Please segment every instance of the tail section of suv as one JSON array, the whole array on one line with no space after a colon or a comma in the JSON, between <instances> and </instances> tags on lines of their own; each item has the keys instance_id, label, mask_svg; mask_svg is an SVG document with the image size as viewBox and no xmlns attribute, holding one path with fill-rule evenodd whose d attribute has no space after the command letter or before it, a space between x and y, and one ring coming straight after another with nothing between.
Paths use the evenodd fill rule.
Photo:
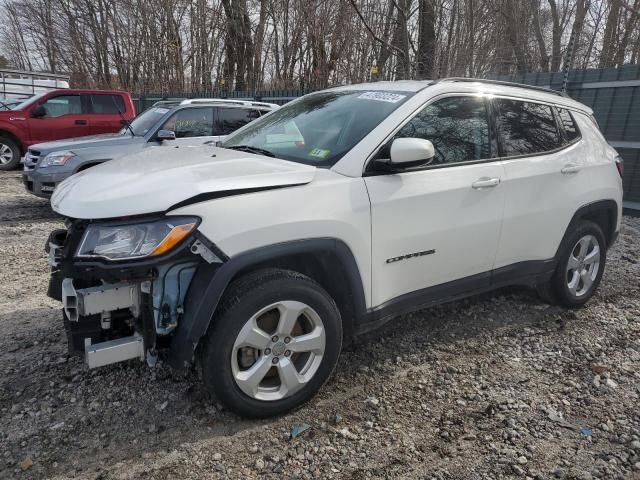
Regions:
<instances>
[{"instance_id":1,"label":"tail section of suv","mask_svg":"<svg viewBox=\"0 0 640 480\"><path fill-rule=\"evenodd\" d=\"M48 91L31 97L8 110L0 111L0 170L11 170L19 165L21 156L25 154L29 147L39 143L63 139L115 132L121 129L123 120L128 122L135 117L135 109L129 93L117 91L61 89Z\"/></svg>"},{"instance_id":2,"label":"tail section of suv","mask_svg":"<svg viewBox=\"0 0 640 480\"><path fill-rule=\"evenodd\" d=\"M148 148L154 149L162 146L183 147L193 144L214 144L228 134L278 107L271 103L217 99L193 99L180 102L159 102L141 114L117 133L40 144L30 147L25 158L23 180L27 191L43 198L49 198L59 183L74 174L123 155L135 153Z\"/></svg>"},{"instance_id":3,"label":"tail section of suv","mask_svg":"<svg viewBox=\"0 0 640 480\"><path fill-rule=\"evenodd\" d=\"M229 135L219 148L164 149L157 154L139 153L134 163L120 158L63 181L52 198L53 209L69 218L66 229L53 232L48 243L52 274L49 294L62 302L70 350L84 356L90 367L136 358L152 360L162 354L176 369L200 364L205 385L230 409L250 417L277 415L302 405L323 385L336 365L343 338L374 328L400 314L511 284L535 286L546 300L571 308L581 306L592 297L603 275L607 252L620 227L622 188L615 152L603 139L588 107L553 92L494 82L447 79L436 82L385 82L347 86L307 95Z\"/></svg>"}]
</instances>

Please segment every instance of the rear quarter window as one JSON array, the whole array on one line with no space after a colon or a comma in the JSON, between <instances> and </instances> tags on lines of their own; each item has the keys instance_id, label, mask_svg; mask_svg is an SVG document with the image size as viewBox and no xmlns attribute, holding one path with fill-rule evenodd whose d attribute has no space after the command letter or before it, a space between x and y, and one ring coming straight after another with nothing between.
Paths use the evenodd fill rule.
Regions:
<instances>
[{"instance_id":1,"label":"rear quarter window","mask_svg":"<svg viewBox=\"0 0 640 480\"><path fill-rule=\"evenodd\" d=\"M567 143L571 143L582 136L572 115L568 110L564 109L558 109L558 114L560 121L560 125L563 130L565 139Z\"/></svg>"}]
</instances>

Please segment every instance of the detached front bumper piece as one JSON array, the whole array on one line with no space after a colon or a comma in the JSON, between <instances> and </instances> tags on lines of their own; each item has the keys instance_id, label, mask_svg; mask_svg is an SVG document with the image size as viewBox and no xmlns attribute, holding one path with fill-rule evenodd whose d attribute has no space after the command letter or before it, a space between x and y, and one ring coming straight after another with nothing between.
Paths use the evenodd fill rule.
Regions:
<instances>
[{"instance_id":1,"label":"detached front bumper piece","mask_svg":"<svg viewBox=\"0 0 640 480\"><path fill-rule=\"evenodd\" d=\"M88 338L85 347L85 360L90 368L95 368L119 362L137 358L144 362L145 354L144 342L141 336L135 334L131 336L103 342L91 345Z\"/></svg>"},{"instance_id":2,"label":"detached front bumper piece","mask_svg":"<svg viewBox=\"0 0 640 480\"><path fill-rule=\"evenodd\" d=\"M62 299L64 312L68 321L76 324L85 322L86 317L99 316L100 322L100 330L107 330L111 328L111 319L114 312L128 310L134 318L139 317L142 308L141 291L141 283L130 283L106 284L90 288L76 289L71 278L65 278L62 282ZM134 332L134 335L96 343L92 343L91 336L84 338L84 351L85 361L91 369L106 365L136 358L144 361L145 355L145 347L143 337Z\"/></svg>"}]
</instances>

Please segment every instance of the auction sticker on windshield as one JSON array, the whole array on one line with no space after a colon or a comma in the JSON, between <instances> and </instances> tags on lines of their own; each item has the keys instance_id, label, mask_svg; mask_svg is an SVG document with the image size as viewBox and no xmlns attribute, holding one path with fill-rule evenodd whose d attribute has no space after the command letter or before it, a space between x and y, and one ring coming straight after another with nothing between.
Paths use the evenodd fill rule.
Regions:
<instances>
[{"instance_id":1,"label":"auction sticker on windshield","mask_svg":"<svg viewBox=\"0 0 640 480\"><path fill-rule=\"evenodd\" d=\"M356 98L369 100L382 101L392 103L396 103L400 101L407 96L399 94L386 92L378 92L375 91L371 92L365 92Z\"/></svg>"},{"instance_id":2,"label":"auction sticker on windshield","mask_svg":"<svg viewBox=\"0 0 640 480\"><path fill-rule=\"evenodd\" d=\"M310 151L308 155L312 157L315 157L324 159L329 155L330 151L330 150L327 149L315 148Z\"/></svg>"}]
</instances>

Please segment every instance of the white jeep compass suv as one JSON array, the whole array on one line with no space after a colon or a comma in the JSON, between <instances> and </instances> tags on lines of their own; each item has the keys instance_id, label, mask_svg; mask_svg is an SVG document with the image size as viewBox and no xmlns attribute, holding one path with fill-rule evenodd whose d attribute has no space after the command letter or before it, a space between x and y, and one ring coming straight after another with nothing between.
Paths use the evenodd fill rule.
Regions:
<instances>
[{"instance_id":1,"label":"white jeep compass suv","mask_svg":"<svg viewBox=\"0 0 640 480\"><path fill-rule=\"evenodd\" d=\"M556 92L520 85L470 79L446 79L435 82L408 81L344 86L306 95L236 131L218 147L206 146L152 149L90 169L63 181L52 198L53 209L67 218L66 229L52 232L48 242L52 274L49 295L62 301L70 351L82 354L91 368L137 357L153 364L160 354L177 369L199 364L206 386L229 408L244 416L265 417L289 411L312 397L333 372L344 338L376 327L399 314L511 284L536 286L546 300L568 307L582 306L595 292L604 271L607 250L618 235L622 206L621 167L616 151L607 144L587 107Z\"/></svg>"}]
</instances>

